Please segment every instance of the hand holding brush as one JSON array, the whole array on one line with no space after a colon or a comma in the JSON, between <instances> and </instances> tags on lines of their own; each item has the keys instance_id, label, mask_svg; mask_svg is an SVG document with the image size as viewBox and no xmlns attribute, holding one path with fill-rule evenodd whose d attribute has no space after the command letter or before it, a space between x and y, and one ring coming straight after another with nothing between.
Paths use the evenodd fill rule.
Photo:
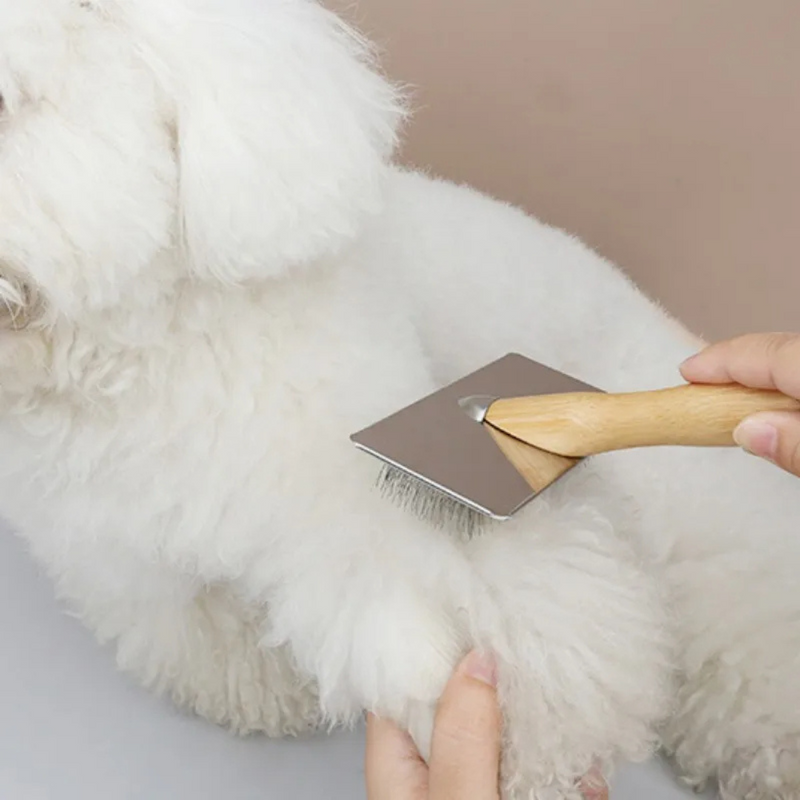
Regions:
<instances>
[{"instance_id":1,"label":"hand holding brush","mask_svg":"<svg viewBox=\"0 0 800 800\"><path fill-rule=\"evenodd\" d=\"M712 345L683 364L681 370L685 380L700 384L737 384L754 389L776 390L790 397L800 399L800 333L771 333L746 335ZM734 431L734 440L749 452L771 461L792 474L800 476L800 412L762 412L748 417Z\"/></svg>"}]
</instances>

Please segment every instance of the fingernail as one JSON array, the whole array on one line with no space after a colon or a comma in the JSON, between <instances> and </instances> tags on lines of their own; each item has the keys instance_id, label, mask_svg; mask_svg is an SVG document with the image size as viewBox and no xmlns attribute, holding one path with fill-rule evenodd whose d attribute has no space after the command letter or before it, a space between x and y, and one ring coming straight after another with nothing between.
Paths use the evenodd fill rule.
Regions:
<instances>
[{"instance_id":1,"label":"fingernail","mask_svg":"<svg viewBox=\"0 0 800 800\"><path fill-rule=\"evenodd\" d=\"M608 787L599 769L595 768L584 779L581 783L581 790L584 796L585 800L602 800L608 797Z\"/></svg>"},{"instance_id":2,"label":"fingernail","mask_svg":"<svg viewBox=\"0 0 800 800\"><path fill-rule=\"evenodd\" d=\"M496 687L497 683L497 665L495 657L490 653L482 653L478 651L472 651L462 663L462 668L463 673L492 687Z\"/></svg>"},{"instance_id":3,"label":"fingernail","mask_svg":"<svg viewBox=\"0 0 800 800\"><path fill-rule=\"evenodd\" d=\"M754 455L770 460L774 460L777 454L778 444L778 431L776 427L768 422L757 418L750 418L744 420L735 430L733 436L735 442L746 451Z\"/></svg>"},{"instance_id":4,"label":"fingernail","mask_svg":"<svg viewBox=\"0 0 800 800\"><path fill-rule=\"evenodd\" d=\"M686 367L690 365L698 359L699 354L696 354L684 360L680 365L681 370Z\"/></svg>"}]
</instances>

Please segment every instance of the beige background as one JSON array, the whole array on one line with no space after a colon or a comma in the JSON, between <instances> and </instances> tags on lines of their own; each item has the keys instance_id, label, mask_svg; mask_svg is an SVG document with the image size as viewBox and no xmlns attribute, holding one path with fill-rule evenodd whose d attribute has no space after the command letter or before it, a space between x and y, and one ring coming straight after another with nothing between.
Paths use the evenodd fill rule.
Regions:
<instances>
[{"instance_id":1,"label":"beige background","mask_svg":"<svg viewBox=\"0 0 800 800\"><path fill-rule=\"evenodd\" d=\"M329 0L380 43L390 75L414 86L416 115L408 131L405 159L519 204L549 222L571 230L626 269L644 287L699 332L714 338L750 329L800 329L800 0L357 0Z\"/></svg>"}]
</instances>

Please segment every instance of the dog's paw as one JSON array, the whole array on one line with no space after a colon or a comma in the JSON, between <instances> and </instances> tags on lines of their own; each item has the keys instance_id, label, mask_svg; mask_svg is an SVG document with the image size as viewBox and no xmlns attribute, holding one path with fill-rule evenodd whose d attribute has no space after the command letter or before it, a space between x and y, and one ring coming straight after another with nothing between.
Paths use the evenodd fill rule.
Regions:
<instances>
[{"instance_id":1,"label":"dog's paw","mask_svg":"<svg viewBox=\"0 0 800 800\"><path fill-rule=\"evenodd\" d=\"M719 779L719 787L722 800L800 800L800 734L786 737L770 745L764 744L759 746L735 751L730 759L726 761L720 770Z\"/></svg>"},{"instance_id":2,"label":"dog's paw","mask_svg":"<svg viewBox=\"0 0 800 800\"><path fill-rule=\"evenodd\" d=\"M402 624L400 619L394 618L392 627L388 618L384 635L373 637L370 643L372 651L367 659L351 661L349 668L357 677L364 707L371 711L393 719L410 734L419 752L426 761L430 757L434 720L438 703L444 689L460 659L465 653L466 644L459 635L456 621L440 609L433 611L420 606L413 615L414 627L401 636L392 635ZM333 714L333 719L342 718L342 714Z\"/></svg>"},{"instance_id":3,"label":"dog's paw","mask_svg":"<svg viewBox=\"0 0 800 800\"><path fill-rule=\"evenodd\" d=\"M173 701L178 705L240 736L260 734L276 738L310 735L320 728L322 720L317 690L313 682L299 675L292 667L285 653L278 650L252 651L246 662L229 663L225 671L229 680L221 682L215 679L214 683L206 686L194 681L188 686L176 686L171 693Z\"/></svg>"},{"instance_id":4,"label":"dog's paw","mask_svg":"<svg viewBox=\"0 0 800 800\"><path fill-rule=\"evenodd\" d=\"M663 731L663 746L674 758L686 782L696 787L717 784L724 800L800 800L800 706L796 675L798 633L796 603L792 604L788 591L774 594L771 599L786 608L773 607L763 602L769 596L766 590L758 593L741 593L749 598L751 604L737 608L732 600L724 606L730 611L711 627L702 617L701 634L692 638L687 649L694 659L682 674L683 682L677 695L676 711ZM707 597L716 597L713 583Z\"/></svg>"},{"instance_id":5,"label":"dog's paw","mask_svg":"<svg viewBox=\"0 0 800 800\"><path fill-rule=\"evenodd\" d=\"M544 786L537 784L527 784L517 775L510 781L505 781L501 787L501 795L504 800L608 800L608 784L601 771L598 767L593 767L591 771L580 779L557 782Z\"/></svg>"},{"instance_id":6,"label":"dog's paw","mask_svg":"<svg viewBox=\"0 0 800 800\"><path fill-rule=\"evenodd\" d=\"M501 768L502 800L594 800L605 797L606 770L593 755L595 746L605 748L604 743L597 740L593 743L579 734L570 733L570 729L578 720L577 712L571 719L550 717L550 726L555 734L548 741L536 743L531 739L532 729L524 711L520 713L520 700L506 699L505 704L505 737ZM555 733L560 725L564 726L563 737ZM542 715L547 717L547 712L543 710Z\"/></svg>"},{"instance_id":7,"label":"dog's paw","mask_svg":"<svg viewBox=\"0 0 800 800\"><path fill-rule=\"evenodd\" d=\"M199 593L190 604L160 605L158 614L150 619L140 615L133 626L117 639L117 663L121 670L133 676L145 686L164 696L184 711L196 714L239 735L262 733L272 737L295 736L313 732L322 721L315 683L298 669L288 647L268 648L262 643L265 612L243 602L222 587Z\"/></svg>"},{"instance_id":8,"label":"dog's paw","mask_svg":"<svg viewBox=\"0 0 800 800\"><path fill-rule=\"evenodd\" d=\"M226 641L228 650L219 651L215 657L173 676L169 681L162 679L151 687L165 694L180 709L197 715L238 735L262 734L275 738L309 735L323 723L315 684L295 669L287 652L280 649L262 649L255 640L248 647L242 638L236 642Z\"/></svg>"},{"instance_id":9,"label":"dog's paw","mask_svg":"<svg viewBox=\"0 0 800 800\"><path fill-rule=\"evenodd\" d=\"M604 796L601 794L591 793L584 788L580 781L565 783L559 785L553 784L545 787L527 784L523 781L516 780L511 784L504 784L501 791L502 800L593 800Z\"/></svg>"}]
</instances>

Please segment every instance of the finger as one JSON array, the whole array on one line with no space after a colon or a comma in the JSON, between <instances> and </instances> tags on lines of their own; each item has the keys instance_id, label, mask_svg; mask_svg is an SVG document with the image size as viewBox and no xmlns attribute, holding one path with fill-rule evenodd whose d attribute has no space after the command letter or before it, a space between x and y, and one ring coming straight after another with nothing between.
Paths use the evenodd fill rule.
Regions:
<instances>
[{"instance_id":1,"label":"finger","mask_svg":"<svg viewBox=\"0 0 800 800\"><path fill-rule=\"evenodd\" d=\"M595 769L582 781L580 787L585 800L608 800L609 794L608 786L599 770Z\"/></svg>"},{"instance_id":2,"label":"finger","mask_svg":"<svg viewBox=\"0 0 800 800\"><path fill-rule=\"evenodd\" d=\"M584 800L609 800L609 791L607 786L604 783L602 787L597 787L595 786L587 788L583 788L583 792Z\"/></svg>"},{"instance_id":3,"label":"finger","mask_svg":"<svg viewBox=\"0 0 800 800\"><path fill-rule=\"evenodd\" d=\"M800 477L800 413L771 413L756 414L743 421L734 432L734 438L737 443L749 452L773 462L787 471Z\"/></svg>"},{"instance_id":4,"label":"finger","mask_svg":"<svg viewBox=\"0 0 800 800\"><path fill-rule=\"evenodd\" d=\"M501 717L496 694L496 667L493 658L472 653L461 664L446 688L438 709L433 736L430 766L430 800L498 800L501 733Z\"/></svg>"},{"instance_id":5,"label":"finger","mask_svg":"<svg viewBox=\"0 0 800 800\"><path fill-rule=\"evenodd\" d=\"M409 735L404 732L391 721L382 719L370 714L367 721L365 773L368 800L428 800L428 771Z\"/></svg>"},{"instance_id":6,"label":"finger","mask_svg":"<svg viewBox=\"0 0 800 800\"><path fill-rule=\"evenodd\" d=\"M711 345L684 363L681 368L682 375L688 382L703 383L736 383L755 388L776 389L792 397L800 397L800 334L784 333L748 334L747 335Z\"/></svg>"}]
</instances>

